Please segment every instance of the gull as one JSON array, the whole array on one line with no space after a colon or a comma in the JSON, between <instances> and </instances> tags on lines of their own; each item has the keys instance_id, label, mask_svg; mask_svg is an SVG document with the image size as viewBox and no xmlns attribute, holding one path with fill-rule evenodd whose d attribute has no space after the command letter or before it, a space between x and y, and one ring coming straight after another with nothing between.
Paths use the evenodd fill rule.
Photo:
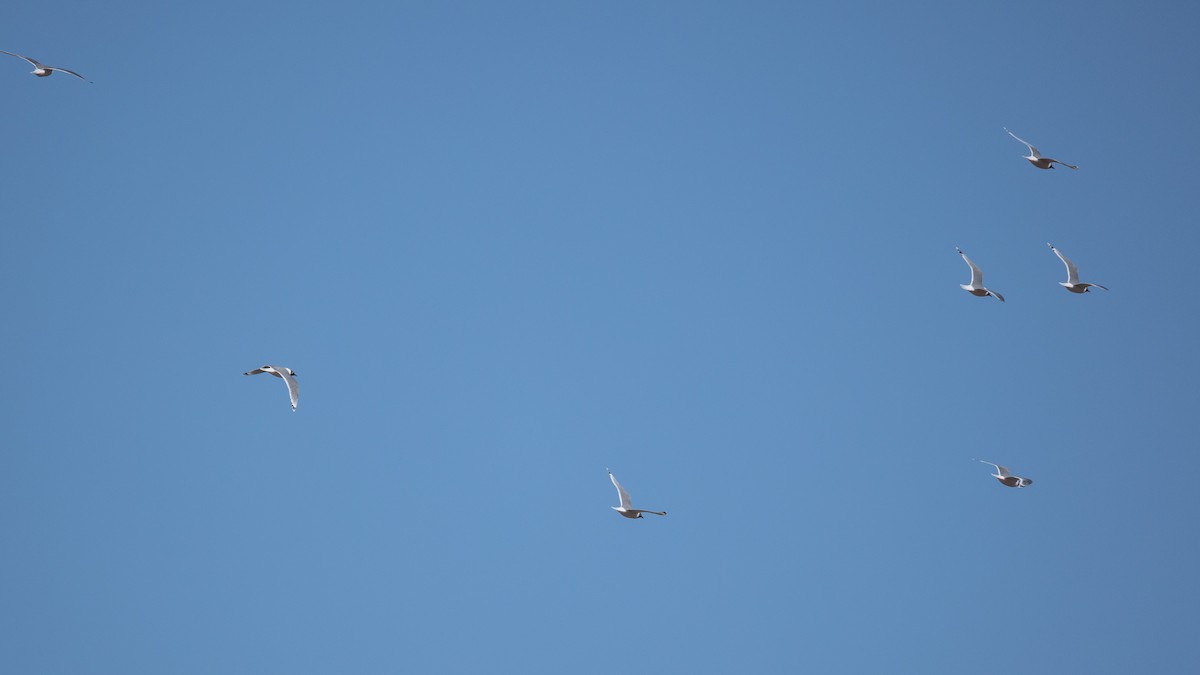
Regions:
<instances>
[{"instance_id":1,"label":"gull","mask_svg":"<svg viewBox=\"0 0 1200 675\"><path fill-rule=\"evenodd\" d=\"M1003 129L1014 138L1028 147L1031 154L1025 157L1031 164L1040 169L1054 169L1053 164L1057 163L1072 169L1078 169L1078 166L1070 165L1054 159L1042 157L1036 147L1018 137L1006 128Z\"/></svg>"},{"instance_id":2,"label":"gull","mask_svg":"<svg viewBox=\"0 0 1200 675\"><path fill-rule=\"evenodd\" d=\"M1074 293L1081 294L1089 291L1089 287L1099 287L1107 291L1107 288L1098 284L1080 283L1078 279L1078 271L1076 266L1051 244L1047 243L1050 248L1066 266L1069 279L1065 282L1059 282L1061 286Z\"/></svg>"},{"instance_id":3,"label":"gull","mask_svg":"<svg viewBox=\"0 0 1200 675\"><path fill-rule=\"evenodd\" d=\"M283 379L287 386L289 392L292 409L296 411L298 403L298 383L295 378L297 374L289 368L285 367L278 367L270 365L266 365L244 373L244 375L254 375L264 373L269 373L275 376Z\"/></svg>"},{"instance_id":4,"label":"gull","mask_svg":"<svg viewBox=\"0 0 1200 675\"><path fill-rule=\"evenodd\" d=\"M1012 475L1006 467L983 460L975 460L977 461L994 466L998 472L991 475L999 480L1005 486L1018 488L1030 486L1034 482L1030 479Z\"/></svg>"},{"instance_id":5,"label":"gull","mask_svg":"<svg viewBox=\"0 0 1200 675\"><path fill-rule=\"evenodd\" d=\"M629 495L613 475L610 470L606 469L614 486L615 486L619 494L620 506L616 507L611 507L623 516L630 519L643 518L642 514L647 512L662 516L668 515L666 512L662 512L639 509L633 509L631 499Z\"/></svg>"},{"instance_id":6,"label":"gull","mask_svg":"<svg viewBox=\"0 0 1200 675\"><path fill-rule=\"evenodd\" d=\"M14 56L24 60L31 64L35 68L31 73L39 77L47 77L53 74L54 70L70 74L80 79L91 82L81 75L73 71L64 68L47 66L29 57L2 50L0 52Z\"/></svg>"},{"instance_id":7,"label":"gull","mask_svg":"<svg viewBox=\"0 0 1200 675\"><path fill-rule=\"evenodd\" d=\"M956 247L957 252L962 256L963 260L967 263L971 270L971 281L969 285L960 284L961 288L976 296L982 297L990 295L995 297L1002 302L1004 302L1003 296L982 286L982 272L966 255L966 254Z\"/></svg>"}]
</instances>

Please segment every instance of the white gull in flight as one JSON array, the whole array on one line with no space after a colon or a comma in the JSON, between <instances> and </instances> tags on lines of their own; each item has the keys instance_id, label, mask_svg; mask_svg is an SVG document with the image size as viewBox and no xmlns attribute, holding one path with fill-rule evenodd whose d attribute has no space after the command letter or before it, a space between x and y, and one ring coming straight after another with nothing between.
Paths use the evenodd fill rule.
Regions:
<instances>
[{"instance_id":1,"label":"white gull in flight","mask_svg":"<svg viewBox=\"0 0 1200 675\"><path fill-rule=\"evenodd\" d=\"M1084 283L1079 282L1077 267L1057 249L1052 244L1046 243L1051 249L1066 266L1068 275L1068 281L1058 283L1072 293L1082 294L1089 291L1089 287L1098 287L1104 290L1110 290L1106 287L1098 284Z\"/></svg>"},{"instance_id":2,"label":"white gull in flight","mask_svg":"<svg viewBox=\"0 0 1200 675\"><path fill-rule=\"evenodd\" d=\"M244 373L244 375L254 375L264 373L269 373L284 380L287 386L293 411L296 411L298 403L298 383L295 378L297 374L289 368L269 365L265 365L261 367Z\"/></svg>"},{"instance_id":3,"label":"white gull in flight","mask_svg":"<svg viewBox=\"0 0 1200 675\"><path fill-rule=\"evenodd\" d=\"M957 251L968 265L971 271L971 281L969 285L960 284L961 288L978 297L984 297L990 295L1004 303L1004 297L998 293L988 289L983 286L981 270L967 257L965 253L956 247Z\"/></svg>"},{"instance_id":4,"label":"white gull in flight","mask_svg":"<svg viewBox=\"0 0 1200 675\"><path fill-rule=\"evenodd\" d=\"M64 72L86 81L91 82L78 73L64 68L48 66L41 63L32 58L10 52L1 49L0 52L11 55L24 60L31 64L35 68L31 73L39 77L47 77L53 74L54 71Z\"/></svg>"},{"instance_id":5,"label":"white gull in flight","mask_svg":"<svg viewBox=\"0 0 1200 675\"><path fill-rule=\"evenodd\" d=\"M631 499L629 495L609 470L608 472L611 480L618 492L621 506L611 507L623 516L630 519L641 518L643 513L651 513L662 516L667 515L666 511L662 512L639 509L633 509Z\"/></svg>"},{"instance_id":6,"label":"white gull in flight","mask_svg":"<svg viewBox=\"0 0 1200 675\"><path fill-rule=\"evenodd\" d=\"M1031 485L1033 481L1031 479L1012 475L1006 467L983 460L976 461L994 466L996 469L997 473L991 475L1004 485L1010 487L1022 488Z\"/></svg>"},{"instance_id":7,"label":"white gull in flight","mask_svg":"<svg viewBox=\"0 0 1200 675\"><path fill-rule=\"evenodd\" d=\"M1031 155L1023 157L1039 169L1054 169L1053 164L1057 163L1072 169L1078 169L1078 166L1067 164L1055 159L1042 157L1036 147L1018 137L1005 127L1004 130L1015 139L1027 146Z\"/></svg>"}]
</instances>

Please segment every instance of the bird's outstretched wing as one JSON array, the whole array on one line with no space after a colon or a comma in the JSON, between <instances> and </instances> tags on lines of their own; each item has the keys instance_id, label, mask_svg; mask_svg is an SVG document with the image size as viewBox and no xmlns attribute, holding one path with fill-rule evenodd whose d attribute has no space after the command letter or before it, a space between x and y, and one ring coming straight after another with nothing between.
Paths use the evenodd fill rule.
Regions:
<instances>
[{"instance_id":1,"label":"bird's outstretched wing","mask_svg":"<svg viewBox=\"0 0 1200 675\"><path fill-rule=\"evenodd\" d=\"M43 66L49 70L63 72L74 76L87 82L92 83L90 80L88 80L83 76L71 70L59 67L47 67Z\"/></svg>"},{"instance_id":2,"label":"bird's outstretched wing","mask_svg":"<svg viewBox=\"0 0 1200 675\"><path fill-rule=\"evenodd\" d=\"M989 465L990 465L996 468L998 474L1002 477L1006 477L1010 476L1009 470L1005 467L985 460L975 460Z\"/></svg>"},{"instance_id":3,"label":"bird's outstretched wing","mask_svg":"<svg viewBox=\"0 0 1200 675\"><path fill-rule=\"evenodd\" d=\"M1078 271L1076 266L1057 249L1052 244L1048 243L1048 245L1057 256L1066 266L1068 274L1068 278L1067 282L1072 285L1078 283Z\"/></svg>"},{"instance_id":4,"label":"bird's outstretched wing","mask_svg":"<svg viewBox=\"0 0 1200 675\"><path fill-rule=\"evenodd\" d=\"M1074 170L1078 170L1079 167L1075 165L1071 165L1060 161L1055 159L1046 158L1048 162L1055 163L1062 165ZM1035 153L1036 155L1036 150Z\"/></svg>"},{"instance_id":5,"label":"bird's outstretched wing","mask_svg":"<svg viewBox=\"0 0 1200 675\"><path fill-rule=\"evenodd\" d=\"M626 491L619 483L610 470L608 473L613 484L616 488L619 494L620 506L627 509L633 508L630 496Z\"/></svg>"},{"instance_id":6,"label":"bird's outstretched wing","mask_svg":"<svg viewBox=\"0 0 1200 675\"><path fill-rule=\"evenodd\" d=\"M298 391L299 387L298 382L292 374L286 370L279 373L286 384L288 389L292 408L296 411L298 404Z\"/></svg>"},{"instance_id":7,"label":"bird's outstretched wing","mask_svg":"<svg viewBox=\"0 0 1200 675\"><path fill-rule=\"evenodd\" d=\"M989 294L996 298L1002 302L1006 302L1003 296L997 292L987 289L988 294Z\"/></svg>"},{"instance_id":8,"label":"bird's outstretched wing","mask_svg":"<svg viewBox=\"0 0 1200 675\"><path fill-rule=\"evenodd\" d=\"M268 370L272 366L263 366L244 373L244 375L253 375L260 374L266 372L272 372Z\"/></svg>"},{"instance_id":9,"label":"bird's outstretched wing","mask_svg":"<svg viewBox=\"0 0 1200 675\"><path fill-rule=\"evenodd\" d=\"M1036 158L1041 158L1041 156L1036 148L1026 141L1017 136L1012 132L1005 127L1004 130L1012 137L1028 147L1030 151L1032 156Z\"/></svg>"},{"instance_id":10,"label":"bird's outstretched wing","mask_svg":"<svg viewBox=\"0 0 1200 675\"><path fill-rule=\"evenodd\" d=\"M961 249L956 249L971 270L971 279L970 286L977 288L982 288L982 273L979 267L972 262Z\"/></svg>"},{"instance_id":11,"label":"bird's outstretched wing","mask_svg":"<svg viewBox=\"0 0 1200 675\"><path fill-rule=\"evenodd\" d=\"M0 52L11 55L26 61L36 68L44 68L43 64L40 63L35 60L25 56L3 50L0 50Z\"/></svg>"}]
</instances>

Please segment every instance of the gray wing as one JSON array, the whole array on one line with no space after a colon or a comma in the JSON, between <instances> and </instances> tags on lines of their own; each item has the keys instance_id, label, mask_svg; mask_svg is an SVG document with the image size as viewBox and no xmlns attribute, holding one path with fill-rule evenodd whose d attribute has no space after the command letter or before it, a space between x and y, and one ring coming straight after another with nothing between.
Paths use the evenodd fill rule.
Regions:
<instances>
[{"instance_id":1,"label":"gray wing","mask_svg":"<svg viewBox=\"0 0 1200 675\"><path fill-rule=\"evenodd\" d=\"M1058 250L1050 244L1048 242L1048 245L1051 249L1066 266L1068 274L1068 283L1073 285L1078 283L1078 271L1076 266Z\"/></svg>"},{"instance_id":2,"label":"gray wing","mask_svg":"<svg viewBox=\"0 0 1200 675\"><path fill-rule=\"evenodd\" d=\"M266 372L270 372L265 369L271 366L265 366L263 367L257 368L250 371L245 372L244 375L253 375L260 374Z\"/></svg>"},{"instance_id":3,"label":"gray wing","mask_svg":"<svg viewBox=\"0 0 1200 675\"><path fill-rule=\"evenodd\" d=\"M1041 156L1036 148L1026 141L1017 136L1012 132L1006 128L1003 129L1012 137L1028 147L1030 151L1032 156L1036 158L1041 158Z\"/></svg>"},{"instance_id":4,"label":"gray wing","mask_svg":"<svg viewBox=\"0 0 1200 675\"><path fill-rule=\"evenodd\" d=\"M44 66L35 60L28 57L10 52L4 50L0 50L0 52L11 55L24 60L31 64L36 68L43 68Z\"/></svg>"},{"instance_id":5,"label":"gray wing","mask_svg":"<svg viewBox=\"0 0 1200 675\"><path fill-rule=\"evenodd\" d=\"M1004 297L1000 294L990 289L987 289L987 292L991 295L997 298L1000 302L1005 302Z\"/></svg>"},{"instance_id":6,"label":"gray wing","mask_svg":"<svg viewBox=\"0 0 1200 675\"><path fill-rule=\"evenodd\" d=\"M961 249L956 249L969 267L971 271L971 286L977 288L982 288L982 272L966 255Z\"/></svg>"},{"instance_id":7,"label":"gray wing","mask_svg":"<svg viewBox=\"0 0 1200 675\"><path fill-rule=\"evenodd\" d=\"M613 474L609 470L609 475L612 482L619 494L620 506L627 509L633 508L630 496L626 491L619 483Z\"/></svg>"},{"instance_id":8,"label":"gray wing","mask_svg":"<svg viewBox=\"0 0 1200 675\"><path fill-rule=\"evenodd\" d=\"M297 380L289 373L284 371L278 373L286 383L289 393L291 404L293 411L296 411L298 404L298 394L299 386Z\"/></svg>"},{"instance_id":9,"label":"gray wing","mask_svg":"<svg viewBox=\"0 0 1200 675\"><path fill-rule=\"evenodd\" d=\"M86 81L91 82L81 75L75 72L68 69L57 67L44 67L52 71L64 72L65 73L70 74L78 78Z\"/></svg>"},{"instance_id":10,"label":"gray wing","mask_svg":"<svg viewBox=\"0 0 1200 675\"><path fill-rule=\"evenodd\" d=\"M1071 165L1060 161L1055 159L1045 158L1050 162L1059 164L1067 167L1076 171L1079 167L1075 165ZM1036 155L1036 150L1035 153Z\"/></svg>"}]
</instances>

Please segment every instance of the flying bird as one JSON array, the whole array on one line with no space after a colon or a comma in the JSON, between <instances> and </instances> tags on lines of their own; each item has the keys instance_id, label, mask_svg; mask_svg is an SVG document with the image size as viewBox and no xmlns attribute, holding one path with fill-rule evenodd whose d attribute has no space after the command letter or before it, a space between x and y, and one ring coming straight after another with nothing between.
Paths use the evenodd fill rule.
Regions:
<instances>
[{"instance_id":1,"label":"flying bird","mask_svg":"<svg viewBox=\"0 0 1200 675\"><path fill-rule=\"evenodd\" d=\"M1031 479L1012 475L1006 467L983 460L976 460L983 463L996 467L997 473L991 475L996 478L1005 486L1018 488L1030 486L1033 482Z\"/></svg>"},{"instance_id":2,"label":"flying bird","mask_svg":"<svg viewBox=\"0 0 1200 675\"><path fill-rule=\"evenodd\" d=\"M1082 294L1089 291L1089 287L1098 287L1108 291L1107 287L1098 284L1082 283L1078 281L1078 271L1076 266L1051 244L1047 243L1050 248L1066 266L1068 275L1068 281L1058 283L1072 293Z\"/></svg>"},{"instance_id":3,"label":"flying bird","mask_svg":"<svg viewBox=\"0 0 1200 675\"><path fill-rule=\"evenodd\" d=\"M639 509L633 509L631 499L629 495L609 470L608 473L613 484L616 488L619 494L620 506L615 507L611 507L623 516L630 519L641 518L643 513L651 513L662 516L668 515L666 512L662 512Z\"/></svg>"},{"instance_id":4,"label":"flying bird","mask_svg":"<svg viewBox=\"0 0 1200 675\"><path fill-rule=\"evenodd\" d=\"M982 297L990 295L1004 303L1003 296L982 286L982 272L966 255L966 254L956 247L957 251L962 257L971 270L971 281L969 285L960 284L961 288L976 296Z\"/></svg>"},{"instance_id":5,"label":"flying bird","mask_svg":"<svg viewBox=\"0 0 1200 675\"><path fill-rule=\"evenodd\" d=\"M1015 139L1027 146L1031 154L1025 157L1031 164L1040 169L1054 169L1053 164L1057 163L1072 169L1078 169L1078 166L1070 165L1055 159L1042 157L1036 147L1018 137L1005 127L1004 130Z\"/></svg>"},{"instance_id":6,"label":"flying bird","mask_svg":"<svg viewBox=\"0 0 1200 675\"><path fill-rule=\"evenodd\" d=\"M298 383L295 378L297 374L289 368L285 367L278 367L270 365L266 365L244 373L244 375L254 375L264 373L269 373L284 380L287 386L293 411L296 411L298 403Z\"/></svg>"},{"instance_id":7,"label":"flying bird","mask_svg":"<svg viewBox=\"0 0 1200 675\"><path fill-rule=\"evenodd\" d=\"M41 63L32 58L10 52L1 49L0 52L11 55L24 60L32 65L34 69L31 73L39 77L47 77L53 74L54 71L64 72L86 81L91 82L78 73L64 68L48 66Z\"/></svg>"}]
</instances>

